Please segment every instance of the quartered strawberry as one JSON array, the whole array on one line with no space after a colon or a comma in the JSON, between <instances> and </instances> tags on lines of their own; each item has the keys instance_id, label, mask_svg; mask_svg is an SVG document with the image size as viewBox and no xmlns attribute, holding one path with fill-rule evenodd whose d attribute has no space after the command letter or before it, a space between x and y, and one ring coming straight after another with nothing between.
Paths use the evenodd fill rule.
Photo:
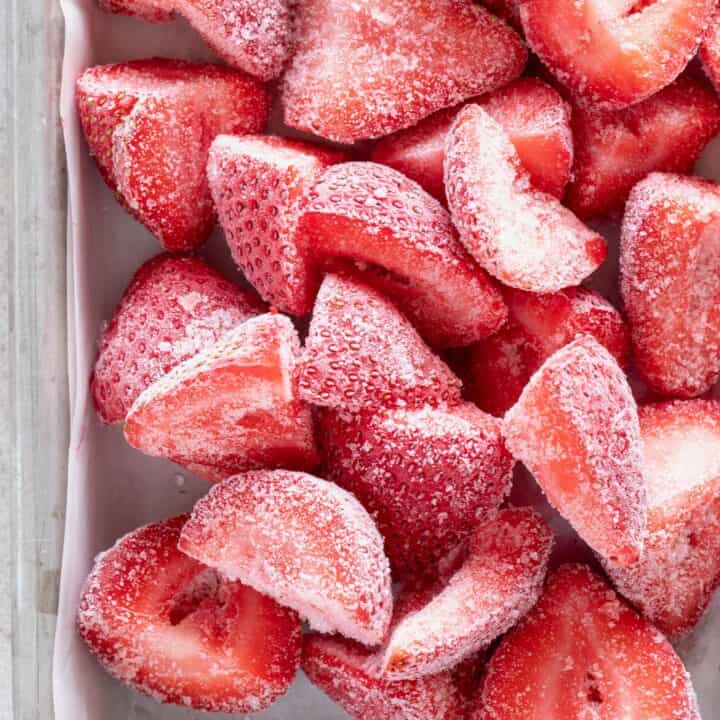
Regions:
<instances>
[{"instance_id":1,"label":"quartered strawberry","mask_svg":"<svg viewBox=\"0 0 720 720\"><path fill-rule=\"evenodd\" d=\"M636 185L629 198L623 222L621 245L621 288L631 329L636 365L656 393L681 397L693 397L706 392L720 375L720 191L717 184L693 178L655 173Z\"/></svg>"},{"instance_id":2,"label":"quartered strawberry","mask_svg":"<svg viewBox=\"0 0 720 720\"><path fill-rule=\"evenodd\" d=\"M378 644L387 632L393 605L390 583L390 572L381 537L371 517L354 496L330 482L302 473L277 470L252 472L235 476L212 488L209 494L198 502L182 532L179 547L187 554L216 569L228 578L240 580L296 610L320 632L337 632L368 645Z\"/></svg>"},{"instance_id":3,"label":"quartered strawberry","mask_svg":"<svg viewBox=\"0 0 720 720\"><path fill-rule=\"evenodd\" d=\"M170 22L174 17L174 11L173 7L174 3L169 0L98 0L100 7L107 11L118 14L128 15L152 22Z\"/></svg>"},{"instance_id":4,"label":"quartered strawberry","mask_svg":"<svg viewBox=\"0 0 720 720\"><path fill-rule=\"evenodd\" d=\"M309 194L299 225L318 263L331 264L339 259L352 266L353 272L391 297L427 340L436 347L462 346L492 334L505 321L506 311L500 295L485 273L472 259L459 241L446 210L415 183L389 167L369 162L340 163L327 169Z\"/></svg>"},{"instance_id":5,"label":"quartered strawberry","mask_svg":"<svg viewBox=\"0 0 720 720\"><path fill-rule=\"evenodd\" d=\"M307 240L296 233L299 216L306 196L321 171L329 165L342 159L342 154L307 143L271 136L223 136L215 139L210 150L207 172L212 196L235 262L264 299L281 310L296 315L307 315L310 311L319 282L318 275L311 258Z\"/></svg>"},{"instance_id":6,"label":"quartered strawberry","mask_svg":"<svg viewBox=\"0 0 720 720\"><path fill-rule=\"evenodd\" d=\"M526 618L503 639L489 662L480 702L471 716L472 720L563 720L618 720L622 718L677 720L700 720L695 696L690 679L680 659L663 635L621 600L605 582L583 565L564 565L550 579L540 600Z\"/></svg>"},{"instance_id":7,"label":"quartered strawberry","mask_svg":"<svg viewBox=\"0 0 720 720\"><path fill-rule=\"evenodd\" d=\"M91 389L99 416L106 424L123 421L135 399L152 383L180 363L213 344L223 334L241 322L264 311L256 295L229 281L199 258L162 254L143 264L134 276L114 312L112 319L100 336L98 353L91 381Z\"/></svg>"},{"instance_id":8,"label":"quartered strawberry","mask_svg":"<svg viewBox=\"0 0 720 720\"><path fill-rule=\"evenodd\" d=\"M636 561L640 554L646 525L647 501L641 470L641 444L636 405L624 374L610 353L591 336L583 335L551 356L533 376L516 403L504 417L505 438L511 453L526 466L541 486L551 504L570 522L581 537L602 556L624 566Z\"/></svg>"},{"instance_id":9,"label":"quartered strawberry","mask_svg":"<svg viewBox=\"0 0 720 720\"><path fill-rule=\"evenodd\" d=\"M459 400L461 382L422 340L410 323L392 303L375 290L356 280L338 275L326 275L318 294L303 354L298 365L297 375L300 397L317 405L356 411L364 408L399 407L417 407L427 404L436 405Z\"/></svg>"},{"instance_id":10,"label":"quartered strawberry","mask_svg":"<svg viewBox=\"0 0 720 720\"><path fill-rule=\"evenodd\" d=\"M648 494L648 527L643 554L639 562L625 569L606 563L606 569L619 591L635 604L658 628L671 638L678 638L690 631L701 617L720 581L720 404L709 399L671 402L641 407L639 412L643 449L643 468Z\"/></svg>"},{"instance_id":11,"label":"quartered strawberry","mask_svg":"<svg viewBox=\"0 0 720 720\"><path fill-rule=\"evenodd\" d=\"M486 647L496 638L518 622L534 605L541 593L553 540L552 531L535 511L528 508L502 510L495 519L478 525L470 541L468 554L462 565L436 593L419 607L404 615L394 626L383 650L383 672L390 679L414 679L448 669Z\"/></svg>"},{"instance_id":12,"label":"quartered strawberry","mask_svg":"<svg viewBox=\"0 0 720 720\"><path fill-rule=\"evenodd\" d=\"M221 133L258 132L264 126L268 111L268 97L260 83L241 72L215 65L156 58L90 68L77 81L77 100L80 118L91 153L96 159L105 180L121 201L160 241L166 249L174 251L193 249L205 241L214 223L214 214L205 172L208 149L214 137Z\"/></svg>"},{"instance_id":13,"label":"quartered strawberry","mask_svg":"<svg viewBox=\"0 0 720 720\"><path fill-rule=\"evenodd\" d=\"M564 201L580 218L591 218L622 209L633 186L652 171L690 173L706 144L720 131L720 102L715 93L702 82L683 75L676 82L639 104L618 111L573 106L572 123L575 151L574 176Z\"/></svg>"},{"instance_id":14,"label":"quartered strawberry","mask_svg":"<svg viewBox=\"0 0 720 720\"><path fill-rule=\"evenodd\" d=\"M420 572L439 561L465 540L476 526L494 513L509 490L513 462L504 446L499 421L487 415L468 402L451 408L404 409L358 414L328 410L320 414L320 433L327 478L353 493L374 517L385 540L385 549L394 571L401 575Z\"/></svg>"},{"instance_id":15,"label":"quartered strawberry","mask_svg":"<svg viewBox=\"0 0 720 720\"><path fill-rule=\"evenodd\" d=\"M421 0L363 0L356 2L341 0L306 0L299 7L297 49L284 80L282 97L286 124L340 142L378 137L412 125L433 112L455 104L471 96L494 90L521 74L528 54L516 32L470 0L437 0L431 4Z\"/></svg>"},{"instance_id":16,"label":"quartered strawberry","mask_svg":"<svg viewBox=\"0 0 720 720\"><path fill-rule=\"evenodd\" d=\"M478 105L469 105L459 112L446 139L445 182L449 208L463 244L482 266L506 285L535 292L552 292L577 284L596 269L606 257L606 243L600 236L582 223L554 197L533 187L528 171L522 166L519 155L503 127Z\"/></svg>"},{"instance_id":17,"label":"quartered strawberry","mask_svg":"<svg viewBox=\"0 0 720 720\"><path fill-rule=\"evenodd\" d=\"M298 615L249 587L228 580L178 550L177 543L186 515L138 528L118 541L112 548L98 557L85 585L78 610L78 625L81 636L106 670L127 685L160 701L212 712L245 713L261 711L286 692L296 673L300 659L302 634Z\"/></svg>"},{"instance_id":18,"label":"quartered strawberry","mask_svg":"<svg viewBox=\"0 0 720 720\"><path fill-rule=\"evenodd\" d=\"M519 5L525 35L530 46L555 76L585 105L615 109L632 105L648 98L675 80L696 52L716 4L715 0L525 0Z\"/></svg>"},{"instance_id":19,"label":"quartered strawberry","mask_svg":"<svg viewBox=\"0 0 720 720\"><path fill-rule=\"evenodd\" d=\"M289 318L274 314L266 314L246 321L223 335L218 341L179 365L146 389L137 399L128 413L125 425L125 436L129 444L148 454L167 458L183 465L194 463L211 466L229 474L253 468L280 467L311 469L317 464L309 407L298 398L293 378L300 342Z\"/></svg>"},{"instance_id":20,"label":"quartered strawberry","mask_svg":"<svg viewBox=\"0 0 720 720\"><path fill-rule=\"evenodd\" d=\"M720 88L720 14L716 13L710 22L705 35L698 54L705 72L708 76L716 89Z\"/></svg>"}]
</instances>

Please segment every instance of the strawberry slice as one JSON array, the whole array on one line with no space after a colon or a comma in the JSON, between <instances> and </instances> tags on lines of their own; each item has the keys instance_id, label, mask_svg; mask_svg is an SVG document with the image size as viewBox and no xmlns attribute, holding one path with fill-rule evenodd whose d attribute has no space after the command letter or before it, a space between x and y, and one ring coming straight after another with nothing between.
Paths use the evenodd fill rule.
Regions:
<instances>
[{"instance_id":1,"label":"strawberry slice","mask_svg":"<svg viewBox=\"0 0 720 720\"><path fill-rule=\"evenodd\" d=\"M504 430L508 447L515 457L524 463L543 489L549 501L573 526L581 537L602 556L624 566L636 561L640 554L646 523L647 503L645 487L641 472L641 445L636 405L624 374L608 351L589 335L583 335L551 356L533 376L516 403L504 417Z\"/></svg>"},{"instance_id":2,"label":"strawberry slice","mask_svg":"<svg viewBox=\"0 0 720 720\"><path fill-rule=\"evenodd\" d=\"M415 183L389 167L370 162L352 162L335 165L324 172L308 197L300 222L300 228L319 263L331 264L340 259L351 265L354 272L392 298L428 341L436 347L463 346L494 333L505 320L506 312L500 294L459 242L447 211Z\"/></svg>"},{"instance_id":3,"label":"strawberry slice","mask_svg":"<svg viewBox=\"0 0 720 720\"><path fill-rule=\"evenodd\" d=\"M159 701L211 712L238 713L257 712L267 707L287 691L299 666L302 638L299 618L295 613L249 587L228 580L179 551L176 545L187 516L181 516L137 529L121 539L98 558L83 590L78 613L79 633L106 670L122 682Z\"/></svg>"},{"instance_id":4,"label":"strawberry slice","mask_svg":"<svg viewBox=\"0 0 720 720\"><path fill-rule=\"evenodd\" d=\"M312 469L317 461L309 407L297 397L292 376L300 346L298 336L289 319L281 315L267 314L246 321L223 335L218 341L179 365L149 387L137 398L126 418L125 436L129 444L150 455L165 457L181 464L195 463L212 466L229 474L253 468L276 467Z\"/></svg>"},{"instance_id":5,"label":"strawberry slice","mask_svg":"<svg viewBox=\"0 0 720 720\"><path fill-rule=\"evenodd\" d=\"M469 403L450 408L383 411L354 415L341 411L326 411L320 414L320 425L327 477L354 494L374 517L385 540L385 549L394 571L402 575L420 572L442 559L468 537L475 526L493 514L509 490L513 462L504 446L499 421L485 414Z\"/></svg>"},{"instance_id":6,"label":"strawberry slice","mask_svg":"<svg viewBox=\"0 0 720 720\"><path fill-rule=\"evenodd\" d=\"M663 635L621 600L605 582L583 565L564 565L550 579L540 600L524 621L504 638L490 660L480 702L471 716L472 720L575 720L583 717L598 720L617 720L624 718L700 720L695 696L690 679L680 659Z\"/></svg>"},{"instance_id":7,"label":"strawberry slice","mask_svg":"<svg viewBox=\"0 0 720 720\"><path fill-rule=\"evenodd\" d=\"M540 596L553 541L552 531L535 511L528 508L503 510L493 521L479 525L470 542L468 555L463 564L429 600L400 619L394 627L383 651L383 671L389 679L413 679L448 669L487 646L497 637L505 632L530 610Z\"/></svg>"},{"instance_id":8,"label":"strawberry slice","mask_svg":"<svg viewBox=\"0 0 720 720\"><path fill-rule=\"evenodd\" d=\"M720 404L714 401L693 400L671 402L641 407L639 412L643 449L643 468L648 490L648 531L643 554L639 562L626 569L606 563L606 569L619 591L629 599L659 628L671 638L678 638L688 633L700 619L720 581Z\"/></svg>"},{"instance_id":9,"label":"strawberry slice","mask_svg":"<svg viewBox=\"0 0 720 720\"><path fill-rule=\"evenodd\" d=\"M214 137L221 133L259 132L265 123L268 111L268 99L261 84L243 73L214 65L156 58L90 68L77 81L77 100L80 118L91 153L96 159L105 180L121 202L171 251L193 249L206 240L214 225L214 214L205 172L208 149Z\"/></svg>"},{"instance_id":10,"label":"strawberry slice","mask_svg":"<svg viewBox=\"0 0 720 720\"><path fill-rule=\"evenodd\" d=\"M103 422L114 423L124 420L132 404L147 387L175 366L217 341L223 334L248 318L263 312L262 305L254 294L227 280L210 266L198 258L162 254L143 264L135 274L114 312L112 319L100 336L98 353L91 381L91 388L97 411Z\"/></svg>"},{"instance_id":11,"label":"strawberry slice","mask_svg":"<svg viewBox=\"0 0 720 720\"><path fill-rule=\"evenodd\" d=\"M689 173L706 145L720 130L720 103L716 95L702 82L687 76L683 76L657 94L635 106L615 111L573 106L572 123L575 148L574 178L568 188L565 202L580 218L587 219L622 209L633 186L652 171Z\"/></svg>"},{"instance_id":12,"label":"strawberry slice","mask_svg":"<svg viewBox=\"0 0 720 720\"><path fill-rule=\"evenodd\" d=\"M303 354L299 363L297 376L300 396L307 401L318 405L356 411L366 408L391 407L417 407L427 404L436 405L459 400L461 382L423 341L412 326L393 304L376 291L356 280L336 275L326 275L318 294Z\"/></svg>"},{"instance_id":13,"label":"strawberry slice","mask_svg":"<svg viewBox=\"0 0 720 720\"><path fill-rule=\"evenodd\" d=\"M431 4L421 0L367 0L349 3L344 0L307 0L299 8L297 49L284 80L283 101L286 124L340 142L378 137L412 125L427 115L472 96L497 89L521 74L528 54L516 32L470 0L437 0Z\"/></svg>"},{"instance_id":14,"label":"strawberry slice","mask_svg":"<svg viewBox=\"0 0 720 720\"><path fill-rule=\"evenodd\" d=\"M710 22L706 33L698 54L705 72L712 82L715 88L720 88L720 14L716 13Z\"/></svg>"},{"instance_id":15,"label":"strawberry slice","mask_svg":"<svg viewBox=\"0 0 720 720\"><path fill-rule=\"evenodd\" d=\"M169 0L98 0L100 7L109 12L126 15L139 18L151 22L168 22L173 20L174 16L174 12L172 4Z\"/></svg>"},{"instance_id":16,"label":"strawberry slice","mask_svg":"<svg viewBox=\"0 0 720 720\"><path fill-rule=\"evenodd\" d=\"M696 52L716 4L715 0L525 0L519 5L525 35L530 46L555 76L586 106L616 109L635 104L651 96L675 80Z\"/></svg>"},{"instance_id":17,"label":"strawberry slice","mask_svg":"<svg viewBox=\"0 0 720 720\"><path fill-rule=\"evenodd\" d=\"M720 190L716 184L698 179L657 173L649 176L634 188L628 201L623 222L621 245L621 287L631 331L637 366L653 390L660 394L687 397L697 396L708 390L720 374L720 205Z\"/></svg>"},{"instance_id":18,"label":"strawberry slice","mask_svg":"<svg viewBox=\"0 0 720 720\"><path fill-rule=\"evenodd\" d=\"M179 547L189 555L220 571L224 576L244 582L295 609L320 632L338 632L368 645L378 644L387 632L393 605L388 561L383 552L382 539L370 516L354 496L330 482L302 473L283 471L258 471L236 476L212 488L209 494L198 502L182 532Z\"/></svg>"},{"instance_id":19,"label":"strawberry slice","mask_svg":"<svg viewBox=\"0 0 720 720\"><path fill-rule=\"evenodd\" d=\"M449 207L462 242L480 264L506 285L535 292L553 292L578 283L596 269L606 256L606 243L600 236L582 223L555 198L536 189L503 127L478 105L470 105L460 111L446 140L445 181Z\"/></svg>"}]
</instances>

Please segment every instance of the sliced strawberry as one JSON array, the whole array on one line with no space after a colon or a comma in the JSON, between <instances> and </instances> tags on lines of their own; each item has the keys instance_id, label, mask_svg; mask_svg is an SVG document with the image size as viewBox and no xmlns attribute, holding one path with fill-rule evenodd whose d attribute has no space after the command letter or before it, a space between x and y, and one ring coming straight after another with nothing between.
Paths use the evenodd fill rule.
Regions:
<instances>
[{"instance_id":1,"label":"sliced strawberry","mask_svg":"<svg viewBox=\"0 0 720 720\"><path fill-rule=\"evenodd\" d=\"M606 243L600 236L582 223L555 198L536 189L503 127L478 105L469 105L458 114L446 141L445 181L449 207L462 242L479 263L506 285L535 292L552 292L578 283L596 269L606 256Z\"/></svg>"},{"instance_id":2,"label":"sliced strawberry","mask_svg":"<svg viewBox=\"0 0 720 720\"><path fill-rule=\"evenodd\" d=\"M320 263L340 258L353 265L353 270L393 299L429 342L438 347L464 346L496 331L505 320L506 312L500 294L461 245L446 210L415 183L389 167L367 162L341 163L327 169L309 195L299 226Z\"/></svg>"},{"instance_id":3,"label":"sliced strawberry","mask_svg":"<svg viewBox=\"0 0 720 720\"><path fill-rule=\"evenodd\" d=\"M395 410L354 415L340 411L325 411L319 416L327 477L354 494L374 517L385 540L385 550L395 571L402 575L419 572L439 561L468 537L476 525L489 517L499 506L509 490L513 462L504 446L499 422L468 403L445 409Z\"/></svg>"},{"instance_id":4,"label":"sliced strawberry","mask_svg":"<svg viewBox=\"0 0 720 720\"><path fill-rule=\"evenodd\" d=\"M393 606L388 562L383 552L382 539L370 516L354 496L330 482L302 473L283 471L258 471L236 476L212 488L209 494L198 502L182 532L179 546L184 552L216 569L230 579L239 579L296 610L321 632L338 632L369 645L380 643L387 631Z\"/></svg>"},{"instance_id":5,"label":"sliced strawberry","mask_svg":"<svg viewBox=\"0 0 720 720\"><path fill-rule=\"evenodd\" d=\"M618 590L640 608L644 614L668 636L678 638L690 631L700 618L720 582L720 404L714 401L695 400L670 402L642 407L639 411L643 448L643 469L647 485L649 506L648 527L643 555L638 563L627 568L616 567L606 562L606 567Z\"/></svg>"},{"instance_id":6,"label":"sliced strawberry","mask_svg":"<svg viewBox=\"0 0 720 720\"><path fill-rule=\"evenodd\" d=\"M221 133L259 132L265 123L268 110L268 98L261 84L243 73L214 65L155 58L88 69L77 81L77 97L80 119L92 154L96 159L105 180L121 201L161 242L166 249L175 251L191 249L203 243L212 229L214 216L205 170L208 149L214 137Z\"/></svg>"},{"instance_id":7,"label":"sliced strawberry","mask_svg":"<svg viewBox=\"0 0 720 720\"><path fill-rule=\"evenodd\" d=\"M461 382L440 359L428 348L412 326L393 304L376 291L356 280L336 275L326 275L318 294L303 355L298 366L298 384L301 397L318 405L356 411L365 408L394 407L413 407L459 401Z\"/></svg>"},{"instance_id":8,"label":"sliced strawberry","mask_svg":"<svg viewBox=\"0 0 720 720\"><path fill-rule=\"evenodd\" d=\"M177 365L218 340L220 336L241 322L264 311L262 305L254 294L228 281L202 260L188 256L174 256L162 254L143 264L134 276L114 312L112 319L100 336L98 353L91 381L91 389L98 413L104 422L113 423L123 421L134 401L152 383Z\"/></svg>"},{"instance_id":9,"label":"sliced strawberry","mask_svg":"<svg viewBox=\"0 0 720 720\"><path fill-rule=\"evenodd\" d=\"M717 184L697 179L657 173L649 176L634 188L628 201L623 222L621 245L621 288L630 325L637 366L653 390L661 394L688 397L700 395L709 389L720 373L720 190Z\"/></svg>"},{"instance_id":10,"label":"sliced strawberry","mask_svg":"<svg viewBox=\"0 0 720 720\"><path fill-rule=\"evenodd\" d=\"M343 0L308 0L300 5L297 50L284 80L283 101L286 122L293 127L341 142L378 137L414 124L431 113L475 95L501 87L521 73L528 55L517 33L470 0L437 0L431 4L421 0L368 0L356 3Z\"/></svg>"},{"instance_id":11,"label":"sliced strawberry","mask_svg":"<svg viewBox=\"0 0 720 720\"><path fill-rule=\"evenodd\" d=\"M266 314L246 321L224 335L215 343L174 368L148 388L137 398L126 419L125 436L129 444L148 454L167 458L184 465L195 463L212 466L229 474L253 468L276 467L311 469L317 462L309 407L297 397L293 376L300 345L297 334L288 318L273 314Z\"/></svg>"},{"instance_id":12,"label":"sliced strawberry","mask_svg":"<svg viewBox=\"0 0 720 720\"><path fill-rule=\"evenodd\" d=\"M100 7L109 12L127 15L135 17L152 22L168 22L174 19L174 14L173 3L169 0L98 0Z\"/></svg>"},{"instance_id":13,"label":"sliced strawberry","mask_svg":"<svg viewBox=\"0 0 720 720\"><path fill-rule=\"evenodd\" d=\"M704 83L684 75L677 81L649 99L627 109L612 111L577 106L573 108L572 121L575 150L574 179L568 188L566 203L580 218L591 218L622 209L633 186L652 171L689 173L705 146L720 130L720 100Z\"/></svg>"},{"instance_id":14,"label":"sliced strawberry","mask_svg":"<svg viewBox=\"0 0 720 720\"><path fill-rule=\"evenodd\" d=\"M710 23L699 50L699 57L706 73L712 82L716 89L720 88L720 14L716 13Z\"/></svg>"},{"instance_id":15,"label":"sliced strawberry","mask_svg":"<svg viewBox=\"0 0 720 720\"><path fill-rule=\"evenodd\" d=\"M524 621L504 638L490 660L480 702L471 717L476 720L578 720L583 717L598 720L617 720L624 718L679 720L700 720L695 696L690 679L680 659L663 635L621 600L606 583L584 566L566 564L549 580L541 599Z\"/></svg>"},{"instance_id":16,"label":"sliced strawberry","mask_svg":"<svg viewBox=\"0 0 720 720\"><path fill-rule=\"evenodd\" d=\"M541 593L553 540L552 531L535 511L528 508L502 510L496 519L479 525L471 539L468 554L463 564L429 600L400 619L394 627L383 651L383 671L389 679L413 679L448 669L487 646L497 637L517 623L534 605Z\"/></svg>"},{"instance_id":17,"label":"sliced strawberry","mask_svg":"<svg viewBox=\"0 0 720 720\"><path fill-rule=\"evenodd\" d=\"M583 335L551 356L532 377L516 404L505 416L504 427L507 444L514 456L525 464L543 489L550 502L573 526L581 537L602 556L623 565L635 562L640 554L646 523L647 503L645 487L641 472L641 445L636 405L624 374L608 351L589 335Z\"/></svg>"},{"instance_id":18,"label":"sliced strawberry","mask_svg":"<svg viewBox=\"0 0 720 720\"><path fill-rule=\"evenodd\" d=\"M520 5L521 18L528 43L552 73L587 106L617 109L635 104L651 96L675 80L696 52L716 4L715 0L564 0L524 0Z\"/></svg>"},{"instance_id":19,"label":"sliced strawberry","mask_svg":"<svg viewBox=\"0 0 720 720\"><path fill-rule=\"evenodd\" d=\"M160 701L212 712L243 713L260 711L286 692L298 670L301 648L301 627L297 614L245 585L228 580L179 551L176 544L187 515L142 527L121 538L111 549L99 556L85 584L78 613L78 625L81 636L106 670L127 685Z\"/></svg>"}]
</instances>

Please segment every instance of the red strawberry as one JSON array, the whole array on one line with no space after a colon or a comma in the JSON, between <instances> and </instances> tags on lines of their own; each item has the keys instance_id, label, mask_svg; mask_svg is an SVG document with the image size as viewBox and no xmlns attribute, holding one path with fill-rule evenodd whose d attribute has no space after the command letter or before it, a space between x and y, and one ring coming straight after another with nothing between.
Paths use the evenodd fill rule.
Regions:
<instances>
[{"instance_id":1,"label":"red strawberry","mask_svg":"<svg viewBox=\"0 0 720 720\"><path fill-rule=\"evenodd\" d=\"M169 0L99 0L100 7L109 12L137 17L152 22L168 22L172 20L174 16L172 4Z\"/></svg>"},{"instance_id":2,"label":"red strawberry","mask_svg":"<svg viewBox=\"0 0 720 720\"><path fill-rule=\"evenodd\" d=\"M450 370L425 344L412 326L390 301L371 288L353 279L336 275L327 275L324 280L317 297L304 352L298 367L298 384L301 397L318 405L356 411L365 408L394 407L413 407L459 401L461 383Z\"/></svg>"},{"instance_id":3,"label":"red strawberry","mask_svg":"<svg viewBox=\"0 0 720 720\"><path fill-rule=\"evenodd\" d=\"M449 347L466 345L495 332L505 320L506 311L499 293L461 245L446 210L415 183L389 167L367 162L341 163L327 169L309 195L299 226L319 263L342 259L353 265L353 271L391 297L429 342L438 347Z\"/></svg>"},{"instance_id":4,"label":"red strawberry","mask_svg":"<svg viewBox=\"0 0 720 720\"><path fill-rule=\"evenodd\" d=\"M216 569L230 579L239 579L298 611L314 628L323 632L338 632L369 645L378 644L386 634L392 611L389 565L382 548L382 540L371 518L355 497L333 484L307 474L284 471L259 471L236 476L212 488L209 494L197 503L190 519L183 529L179 545L184 552Z\"/></svg>"},{"instance_id":5,"label":"red strawberry","mask_svg":"<svg viewBox=\"0 0 720 720\"><path fill-rule=\"evenodd\" d=\"M504 638L490 660L480 702L471 718L476 720L578 720L583 717L598 720L618 720L622 718L677 720L700 720L695 696L690 679L680 659L662 634L617 597L608 585L583 565L565 565L550 579L540 600L524 621Z\"/></svg>"},{"instance_id":6,"label":"red strawberry","mask_svg":"<svg viewBox=\"0 0 720 720\"><path fill-rule=\"evenodd\" d=\"M658 393L683 397L697 396L707 391L720 373L720 190L716 184L698 179L657 173L649 176L634 188L628 201L623 222L621 245L621 287L632 335L636 364L652 388Z\"/></svg>"},{"instance_id":7,"label":"red strawberry","mask_svg":"<svg viewBox=\"0 0 720 720\"><path fill-rule=\"evenodd\" d=\"M525 0L519 5L525 35L531 47L553 74L586 105L594 107L620 108L635 104L651 96L672 82L681 73L695 53L716 4L715 0L666 0L650 2L631 0Z\"/></svg>"},{"instance_id":8,"label":"red strawberry","mask_svg":"<svg viewBox=\"0 0 720 720\"><path fill-rule=\"evenodd\" d=\"M80 634L106 670L126 684L157 700L212 712L243 713L261 711L288 690L299 664L301 648L301 626L296 614L250 588L228 580L177 550L178 535L188 516L181 516L140 528L120 539L114 547L99 556L84 588L77 617Z\"/></svg>"},{"instance_id":9,"label":"red strawberry","mask_svg":"<svg viewBox=\"0 0 720 720\"><path fill-rule=\"evenodd\" d=\"M583 335L551 356L533 376L516 403L505 416L504 429L508 447L515 457L523 462L543 489L550 502L573 526L581 537L602 556L623 565L635 562L640 554L646 523L647 503L641 469L641 445L636 406L624 374L608 351L590 336Z\"/></svg>"},{"instance_id":10,"label":"red strawberry","mask_svg":"<svg viewBox=\"0 0 720 720\"><path fill-rule=\"evenodd\" d=\"M374 517L385 540L385 549L394 570L403 575L421 571L442 559L468 537L475 526L493 514L509 490L513 463L502 441L499 422L468 403L447 409L396 410L354 415L340 411L325 411L319 416L327 477L354 494Z\"/></svg>"},{"instance_id":11,"label":"red strawberry","mask_svg":"<svg viewBox=\"0 0 720 720\"><path fill-rule=\"evenodd\" d=\"M518 35L502 22L469 0L437 0L431 4L421 0L364 0L358 3L339 0L307 0L301 4L297 49L284 80L283 101L286 122L293 127L341 142L377 137L410 126L435 111L455 104L468 97L501 87L521 73L528 55Z\"/></svg>"},{"instance_id":12,"label":"red strawberry","mask_svg":"<svg viewBox=\"0 0 720 720\"><path fill-rule=\"evenodd\" d=\"M181 464L196 463L212 466L229 474L253 468L280 467L311 469L316 463L310 409L297 396L293 380L296 357L300 349L298 336L289 319L281 315L267 314L246 321L224 335L215 343L176 367L149 387L137 398L126 419L125 436L129 444L151 455L165 457Z\"/></svg>"},{"instance_id":13,"label":"red strawberry","mask_svg":"<svg viewBox=\"0 0 720 720\"><path fill-rule=\"evenodd\" d=\"M462 242L483 267L507 285L535 292L552 292L578 283L598 267L606 256L606 243L600 236L582 223L555 198L532 187L529 175L504 128L479 106L469 105L458 114L446 141L445 180L449 207Z\"/></svg>"},{"instance_id":14,"label":"red strawberry","mask_svg":"<svg viewBox=\"0 0 720 720\"><path fill-rule=\"evenodd\" d=\"M622 209L633 186L651 171L689 173L705 146L720 129L720 103L715 94L704 83L687 76L683 76L674 83L650 98L632 107L617 111L577 107L573 107L572 122L575 150L574 179L568 188L566 203L580 218L591 218Z\"/></svg>"},{"instance_id":15,"label":"red strawberry","mask_svg":"<svg viewBox=\"0 0 720 720\"><path fill-rule=\"evenodd\" d=\"M121 201L161 242L166 249L176 251L194 248L206 240L214 224L214 214L205 172L208 149L214 137L221 133L257 132L264 126L268 110L268 99L261 84L243 73L219 66L156 58L91 68L80 77L77 84L77 100L80 118L91 152L96 159L105 180Z\"/></svg>"},{"instance_id":16,"label":"red strawberry","mask_svg":"<svg viewBox=\"0 0 720 720\"><path fill-rule=\"evenodd\" d=\"M716 13L711 21L699 50L699 57L706 73L712 82L716 89L720 88L720 14Z\"/></svg>"}]
</instances>

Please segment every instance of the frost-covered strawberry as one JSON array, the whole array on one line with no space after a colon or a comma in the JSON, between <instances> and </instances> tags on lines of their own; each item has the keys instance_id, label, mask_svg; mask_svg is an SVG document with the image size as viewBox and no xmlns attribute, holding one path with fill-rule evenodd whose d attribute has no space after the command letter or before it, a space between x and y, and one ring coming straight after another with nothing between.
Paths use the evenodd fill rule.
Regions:
<instances>
[{"instance_id":1,"label":"frost-covered strawberry","mask_svg":"<svg viewBox=\"0 0 720 720\"><path fill-rule=\"evenodd\" d=\"M716 13L709 25L698 54L702 64L703 68L717 90L720 86L720 14Z\"/></svg>"},{"instance_id":2,"label":"frost-covered strawberry","mask_svg":"<svg viewBox=\"0 0 720 720\"><path fill-rule=\"evenodd\" d=\"M110 12L127 15L152 22L168 22L172 20L174 16L173 4L170 0L98 0L100 6L104 9Z\"/></svg>"}]
</instances>

